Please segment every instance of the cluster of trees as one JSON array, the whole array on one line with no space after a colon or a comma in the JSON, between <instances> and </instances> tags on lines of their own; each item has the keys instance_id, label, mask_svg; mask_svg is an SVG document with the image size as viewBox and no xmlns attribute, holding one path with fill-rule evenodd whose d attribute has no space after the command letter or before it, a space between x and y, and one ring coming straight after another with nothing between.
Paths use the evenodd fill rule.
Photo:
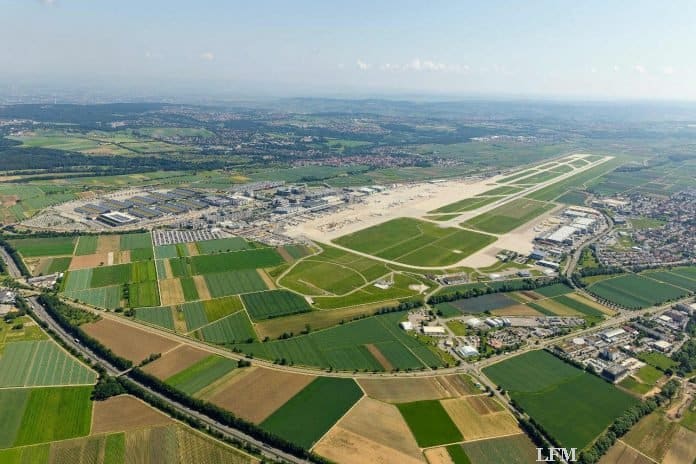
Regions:
<instances>
[{"instance_id":1,"label":"cluster of trees","mask_svg":"<svg viewBox=\"0 0 696 464\"><path fill-rule=\"evenodd\" d=\"M169 385L157 378L146 373L138 368L134 368L128 373L128 377L169 399L183 406L201 413L221 424L241 431L276 448L305 459L320 463L329 463L326 460L309 452L303 448L268 432L254 424L238 417L226 410L206 401L191 396ZM153 404L178 418L179 414L176 409L167 403L149 394L128 380L120 376L119 381L128 392L140 397L149 403ZM200 428L200 424L193 424L194 427Z\"/></svg>"},{"instance_id":2,"label":"cluster of trees","mask_svg":"<svg viewBox=\"0 0 696 464\"><path fill-rule=\"evenodd\" d=\"M660 393L654 397L639 403L633 406L616 419L602 435L596 439L592 446L580 454L579 461L582 464L593 464L599 461L602 456L613 446L617 439L624 435L643 417L652 412L661 405L666 403L675 395L678 388L678 382L673 379L668 382L662 389Z\"/></svg>"},{"instance_id":3,"label":"cluster of trees","mask_svg":"<svg viewBox=\"0 0 696 464\"><path fill-rule=\"evenodd\" d=\"M672 359L678 363L676 370L679 375L685 377L690 373L696 371L696 340L692 338L684 343L678 351L672 355Z\"/></svg>"},{"instance_id":4,"label":"cluster of trees","mask_svg":"<svg viewBox=\"0 0 696 464\"><path fill-rule=\"evenodd\" d=\"M488 286L474 287L464 290L458 290L448 293L447 292L431 296L428 300L428 304L435 304L477 297L487 294L516 291L533 290L542 287L560 283L568 283L566 277L559 277L552 279L523 279L510 281L498 282L494 287Z\"/></svg>"},{"instance_id":5,"label":"cluster of trees","mask_svg":"<svg viewBox=\"0 0 696 464\"><path fill-rule=\"evenodd\" d=\"M61 327L65 332L81 341L84 345L99 357L106 360L112 365L121 370L126 370L132 367L132 362L115 354L108 348L95 339L90 336L77 326L72 325L70 321L63 313L71 314L74 311L82 311L63 303L57 296L43 292L38 298L39 303L44 307L47 312Z\"/></svg>"}]
</instances>

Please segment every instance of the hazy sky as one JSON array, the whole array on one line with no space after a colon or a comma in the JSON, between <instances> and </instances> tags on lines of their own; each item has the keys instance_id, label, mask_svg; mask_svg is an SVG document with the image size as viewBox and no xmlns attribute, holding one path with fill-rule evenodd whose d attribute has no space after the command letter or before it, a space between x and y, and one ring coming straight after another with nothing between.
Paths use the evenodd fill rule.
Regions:
<instances>
[{"instance_id":1,"label":"hazy sky","mask_svg":"<svg viewBox=\"0 0 696 464\"><path fill-rule=\"evenodd\" d=\"M74 85L158 89L186 88L211 93L222 91L244 94L297 95L408 93L463 95L567 96L585 98L645 98L696 99L696 1L642 1L560 1L378 1L308 1L118 0L0 0L0 79Z\"/></svg>"}]
</instances>

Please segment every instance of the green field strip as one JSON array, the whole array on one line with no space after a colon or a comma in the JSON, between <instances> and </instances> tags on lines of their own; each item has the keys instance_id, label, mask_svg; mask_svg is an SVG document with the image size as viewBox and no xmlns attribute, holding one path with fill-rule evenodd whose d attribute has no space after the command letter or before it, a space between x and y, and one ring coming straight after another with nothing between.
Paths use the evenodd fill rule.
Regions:
<instances>
[{"instance_id":1,"label":"green field strip","mask_svg":"<svg viewBox=\"0 0 696 464\"><path fill-rule=\"evenodd\" d=\"M176 258L178 257L176 245L161 245L159 246L154 246L154 254L156 259Z\"/></svg>"},{"instance_id":2,"label":"green field strip","mask_svg":"<svg viewBox=\"0 0 696 464\"><path fill-rule=\"evenodd\" d=\"M158 280L163 280L167 278L166 275L166 271L165 264L164 260L159 260L159 259L155 261L156 269L157 276Z\"/></svg>"},{"instance_id":3,"label":"green field strip","mask_svg":"<svg viewBox=\"0 0 696 464\"><path fill-rule=\"evenodd\" d=\"M104 448L104 460L102 464L124 464L126 452L125 443L125 433L115 433L107 436Z\"/></svg>"},{"instance_id":4,"label":"green field strip","mask_svg":"<svg viewBox=\"0 0 696 464\"><path fill-rule=\"evenodd\" d=\"M244 239L240 237L229 237L231 238L216 239L198 242L196 243L200 254L208 254L226 252L245 250L251 248L250 244Z\"/></svg>"},{"instance_id":5,"label":"green field strip","mask_svg":"<svg viewBox=\"0 0 696 464\"><path fill-rule=\"evenodd\" d=\"M47 268L45 274L51 274L60 272L64 272L68 269L72 259L71 257L55 257L50 260L50 263Z\"/></svg>"},{"instance_id":6,"label":"green field strip","mask_svg":"<svg viewBox=\"0 0 696 464\"><path fill-rule=\"evenodd\" d=\"M21 425L22 418L29 399L30 390L26 389L2 389L0 392L0 411L3 411L0 415L0 448L10 448L14 443Z\"/></svg>"},{"instance_id":7,"label":"green field strip","mask_svg":"<svg viewBox=\"0 0 696 464\"><path fill-rule=\"evenodd\" d=\"M148 231L144 233L126 234L120 236L120 250L132 250L140 248L152 248L152 242L151 235Z\"/></svg>"},{"instance_id":8,"label":"green field strip","mask_svg":"<svg viewBox=\"0 0 696 464\"><path fill-rule=\"evenodd\" d=\"M222 377L237 367L237 362L231 359L225 358L216 355L212 355L203 359L191 366L166 379L166 383L190 395L194 394Z\"/></svg>"},{"instance_id":9,"label":"green field strip","mask_svg":"<svg viewBox=\"0 0 696 464\"><path fill-rule=\"evenodd\" d=\"M92 411L92 403L90 398L92 387L84 387L39 388L31 390L14 446L29 445L73 438L88 435L91 427Z\"/></svg>"},{"instance_id":10,"label":"green field strip","mask_svg":"<svg viewBox=\"0 0 696 464\"><path fill-rule=\"evenodd\" d=\"M150 260L154 258L153 248L138 248L130 250L130 262L145 261Z\"/></svg>"},{"instance_id":11,"label":"green field strip","mask_svg":"<svg viewBox=\"0 0 696 464\"><path fill-rule=\"evenodd\" d=\"M639 274L662 283L666 283L692 292L696 291L696 280L673 272L665 271L652 271Z\"/></svg>"},{"instance_id":12,"label":"green field strip","mask_svg":"<svg viewBox=\"0 0 696 464\"><path fill-rule=\"evenodd\" d=\"M202 302L196 301L179 305L179 307L183 312L187 327L190 332L201 327L209 323Z\"/></svg>"},{"instance_id":13,"label":"green field strip","mask_svg":"<svg viewBox=\"0 0 696 464\"><path fill-rule=\"evenodd\" d=\"M362 390L353 379L319 377L313 381L262 422L260 427L306 449L310 449L363 395Z\"/></svg>"},{"instance_id":14,"label":"green field strip","mask_svg":"<svg viewBox=\"0 0 696 464\"><path fill-rule=\"evenodd\" d=\"M92 269L80 269L67 272L65 277L65 281L63 285L63 290L67 292L68 291L72 291L85 290L90 288L90 284L92 277Z\"/></svg>"},{"instance_id":15,"label":"green field strip","mask_svg":"<svg viewBox=\"0 0 696 464\"><path fill-rule=\"evenodd\" d=\"M205 274L204 277L211 296L215 298L237 294L261 291L267 289L266 285L263 280L255 269L241 269L243 270L230 271L217 273Z\"/></svg>"},{"instance_id":16,"label":"green field strip","mask_svg":"<svg viewBox=\"0 0 696 464\"><path fill-rule=\"evenodd\" d=\"M74 254L79 256L83 255L87 255L96 253L97 248L98 244L98 235L87 235L85 236L80 236L77 243Z\"/></svg>"},{"instance_id":17,"label":"green field strip","mask_svg":"<svg viewBox=\"0 0 696 464\"><path fill-rule=\"evenodd\" d=\"M68 298L78 300L96 307L111 309L115 309L121 306L121 299L123 294L123 290L122 286L118 285L116 286L104 287L75 291L66 291L62 294Z\"/></svg>"},{"instance_id":18,"label":"green field strip","mask_svg":"<svg viewBox=\"0 0 696 464\"><path fill-rule=\"evenodd\" d=\"M190 260L191 271L195 274L202 274L217 273L227 271L273 267L283 263L282 259L275 249L271 248L259 248L257 249L245 250L228 253L223 253L212 255L201 255L188 258L182 258Z\"/></svg>"},{"instance_id":19,"label":"green field strip","mask_svg":"<svg viewBox=\"0 0 696 464\"><path fill-rule=\"evenodd\" d=\"M184 296L185 301L189 302L190 301L199 300L199 295L195 283L192 278L183 277L185 278L180 278L180 282Z\"/></svg>"},{"instance_id":20,"label":"green field strip","mask_svg":"<svg viewBox=\"0 0 696 464\"><path fill-rule=\"evenodd\" d=\"M25 258L32 257L59 256L72 255L74 250L76 241L75 237L48 237L46 238L31 238L11 240L7 241Z\"/></svg>"},{"instance_id":21,"label":"green field strip","mask_svg":"<svg viewBox=\"0 0 696 464\"><path fill-rule=\"evenodd\" d=\"M150 281L128 284L128 301L130 307L154 307L160 305L158 281Z\"/></svg>"},{"instance_id":22,"label":"green field strip","mask_svg":"<svg viewBox=\"0 0 696 464\"><path fill-rule=\"evenodd\" d=\"M286 290L270 290L265 292L250 293L242 295L244 305L252 319L258 320L300 313L312 310L304 297Z\"/></svg>"},{"instance_id":23,"label":"green field strip","mask_svg":"<svg viewBox=\"0 0 696 464\"><path fill-rule=\"evenodd\" d=\"M562 283L559 283L548 286L541 287L534 289L534 292L546 297L550 298L574 292L572 288Z\"/></svg>"},{"instance_id":24,"label":"green field strip","mask_svg":"<svg viewBox=\"0 0 696 464\"><path fill-rule=\"evenodd\" d=\"M200 330L201 338L207 342L219 344L224 344L243 343L249 340L253 341L257 339L256 335L246 311L241 310L237 312L204 326Z\"/></svg>"},{"instance_id":25,"label":"green field strip","mask_svg":"<svg viewBox=\"0 0 696 464\"><path fill-rule=\"evenodd\" d=\"M463 436L438 400L427 400L400 404L396 405L414 436L419 447L423 448L428 447L459 442L463 441Z\"/></svg>"},{"instance_id":26,"label":"green field strip","mask_svg":"<svg viewBox=\"0 0 696 464\"><path fill-rule=\"evenodd\" d=\"M171 330L175 329L174 319L171 307L153 307L151 308L137 308L135 311L135 319L165 328Z\"/></svg>"},{"instance_id":27,"label":"green field strip","mask_svg":"<svg viewBox=\"0 0 696 464\"><path fill-rule=\"evenodd\" d=\"M487 212L474 217L460 225L464 227L468 227L490 233L501 234L509 232L525 224L557 206L552 203L540 202L524 198L518 198L495 208Z\"/></svg>"},{"instance_id":28,"label":"green field strip","mask_svg":"<svg viewBox=\"0 0 696 464\"><path fill-rule=\"evenodd\" d=\"M588 290L596 296L612 302L623 307L635 309L640 309L662 303L669 300L673 300L685 296L689 293L687 290L680 288L635 274L625 274L619 276L600 281L589 286Z\"/></svg>"},{"instance_id":29,"label":"green field strip","mask_svg":"<svg viewBox=\"0 0 696 464\"><path fill-rule=\"evenodd\" d=\"M32 446L0 450L0 461L4 464L42 464L50 462L50 444L43 444Z\"/></svg>"}]
</instances>

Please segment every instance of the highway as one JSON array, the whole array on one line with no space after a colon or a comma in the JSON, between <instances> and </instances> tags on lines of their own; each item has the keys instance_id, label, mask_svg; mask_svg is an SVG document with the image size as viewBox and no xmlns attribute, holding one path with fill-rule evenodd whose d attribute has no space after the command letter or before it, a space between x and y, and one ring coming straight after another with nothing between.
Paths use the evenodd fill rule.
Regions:
<instances>
[{"instance_id":1,"label":"highway","mask_svg":"<svg viewBox=\"0 0 696 464\"><path fill-rule=\"evenodd\" d=\"M275 461L302 464L312 462L297 457L275 448L240 431L217 422L207 416L189 408L162 395L145 385L138 382L128 376L129 380L152 395L167 403L181 413L194 418L205 424L210 428L229 438L236 439L249 444L259 449L264 458ZM66 332L58 324L46 311L34 296L27 299L37 318L47 323L50 328L65 343L81 353L91 361L104 367L111 376L118 376L122 374L119 370L77 341Z\"/></svg>"},{"instance_id":2,"label":"highway","mask_svg":"<svg viewBox=\"0 0 696 464\"><path fill-rule=\"evenodd\" d=\"M8 270L10 276L16 279L22 279L22 275L19 269L4 247L0 246L0 256L5 263Z\"/></svg>"}]
</instances>

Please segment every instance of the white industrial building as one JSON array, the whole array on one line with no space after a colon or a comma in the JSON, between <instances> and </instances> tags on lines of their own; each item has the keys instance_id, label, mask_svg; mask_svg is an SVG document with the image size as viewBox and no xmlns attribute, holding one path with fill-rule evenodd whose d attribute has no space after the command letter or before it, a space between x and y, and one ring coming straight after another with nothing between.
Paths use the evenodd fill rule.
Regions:
<instances>
[{"instance_id":1,"label":"white industrial building","mask_svg":"<svg viewBox=\"0 0 696 464\"><path fill-rule=\"evenodd\" d=\"M616 329L611 329L606 331L601 334L601 336L604 340L608 342L611 342L620 337L627 333L626 332L623 328L614 328Z\"/></svg>"},{"instance_id":2,"label":"white industrial building","mask_svg":"<svg viewBox=\"0 0 696 464\"><path fill-rule=\"evenodd\" d=\"M444 327L440 326L423 326L422 329L423 334L428 335L445 335L446 331Z\"/></svg>"},{"instance_id":3,"label":"white industrial building","mask_svg":"<svg viewBox=\"0 0 696 464\"><path fill-rule=\"evenodd\" d=\"M478 350L474 347L469 345L465 345L458 348L457 347L457 352L463 357L467 357L478 356L479 354Z\"/></svg>"}]
</instances>

